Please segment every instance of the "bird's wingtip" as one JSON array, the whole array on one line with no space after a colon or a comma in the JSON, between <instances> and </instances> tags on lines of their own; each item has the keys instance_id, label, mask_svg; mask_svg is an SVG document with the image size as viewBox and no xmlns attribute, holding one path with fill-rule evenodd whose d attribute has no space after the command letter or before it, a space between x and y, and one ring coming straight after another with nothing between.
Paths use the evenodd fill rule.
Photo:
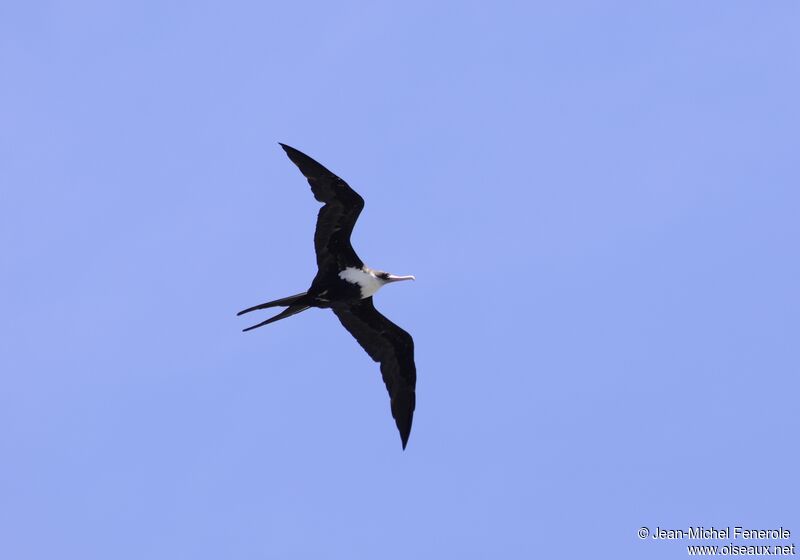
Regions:
<instances>
[{"instance_id":1,"label":"bird's wingtip","mask_svg":"<svg viewBox=\"0 0 800 560\"><path fill-rule=\"evenodd\" d=\"M410 425L407 430L405 429L401 429L400 432L401 441L402 445L402 449L405 450L410 436Z\"/></svg>"},{"instance_id":2,"label":"bird's wingtip","mask_svg":"<svg viewBox=\"0 0 800 560\"><path fill-rule=\"evenodd\" d=\"M403 451L405 450L412 430L413 414L415 406L415 397L413 391L394 395L392 399L392 414L401 439Z\"/></svg>"}]
</instances>

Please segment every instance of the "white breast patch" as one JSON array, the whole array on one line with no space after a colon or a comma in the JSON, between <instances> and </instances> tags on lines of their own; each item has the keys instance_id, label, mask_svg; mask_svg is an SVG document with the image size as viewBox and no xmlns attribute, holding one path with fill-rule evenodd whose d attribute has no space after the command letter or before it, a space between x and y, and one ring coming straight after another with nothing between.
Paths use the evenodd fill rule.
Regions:
<instances>
[{"instance_id":1,"label":"white breast patch","mask_svg":"<svg viewBox=\"0 0 800 560\"><path fill-rule=\"evenodd\" d=\"M340 278L354 284L359 285L362 299L368 298L378 291L384 284L371 273L366 272L360 268L348 267L339 273Z\"/></svg>"}]
</instances>

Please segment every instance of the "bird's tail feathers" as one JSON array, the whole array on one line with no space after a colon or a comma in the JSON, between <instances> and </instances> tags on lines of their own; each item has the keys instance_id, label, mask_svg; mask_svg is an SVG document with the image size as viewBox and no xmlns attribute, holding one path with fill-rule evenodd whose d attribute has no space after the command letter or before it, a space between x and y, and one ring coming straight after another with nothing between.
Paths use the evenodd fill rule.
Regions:
<instances>
[{"instance_id":1,"label":"bird's tail feathers","mask_svg":"<svg viewBox=\"0 0 800 560\"><path fill-rule=\"evenodd\" d=\"M267 320L260 323L244 329L244 333L254 329L277 321L309 309L310 307L306 302L306 292L268 302L251 307L241 311L236 315L242 315L257 310L281 306L288 307L277 315Z\"/></svg>"},{"instance_id":2,"label":"bird's tail feathers","mask_svg":"<svg viewBox=\"0 0 800 560\"><path fill-rule=\"evenodd\" d=\"M237 313L238 316L257 310L280 306L291 306L297 304L306 296L306 292L286 297L251 307Z\"/></svg>"},{"instance_id":3,"label":"bird's tail feathers","mask_svg":"<svg viewBox=\"0 0 800 560\"><path fill-rule=\"evenodd\" d=\"M291 305L275 316L262 322L247 328L243 329L243 333L280 320L304 311L310 308L310 306L303 303L297 303L299 304Z\"/></svg>"}]
</instances>

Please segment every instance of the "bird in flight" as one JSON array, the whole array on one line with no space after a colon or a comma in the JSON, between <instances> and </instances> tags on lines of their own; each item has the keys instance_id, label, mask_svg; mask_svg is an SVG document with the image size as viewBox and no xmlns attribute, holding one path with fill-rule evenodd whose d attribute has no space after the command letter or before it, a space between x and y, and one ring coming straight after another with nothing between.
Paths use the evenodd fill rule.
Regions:
<instances>
[{"instance_id":1,"label":"bird in flight","mask_svg":"<svg viewBox=\"0 0 800 560\"><path fill-rule=\"evenodd\" d=\"M287 145L280 144L290 159L307 179L315 199L324 204L318 214L314 241L318 271L308 291L251 307L241 311L238 315L273 307L286 307L280 313L260 323L244 329L245 332L291 316L313 307L331 309L342 324L375 362L379 362L382 376L390 397L392 412L405 450L410 433L415 405L416 372L413 339L408 333L389 320L374 307L372 296L385 284L407 280L415 280L414 276L399 276L367 267L353 249L350 239L355 223L364 206L364 199L343 180L310 157Z\"/></svg>"}]
</instances>

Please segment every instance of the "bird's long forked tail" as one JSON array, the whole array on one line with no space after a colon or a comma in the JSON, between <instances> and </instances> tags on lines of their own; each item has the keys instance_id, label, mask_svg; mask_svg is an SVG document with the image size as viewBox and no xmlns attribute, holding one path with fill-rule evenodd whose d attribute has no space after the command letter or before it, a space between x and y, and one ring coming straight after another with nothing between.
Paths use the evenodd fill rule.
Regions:
<instances>
[{"instance_id":1,"label":"bird's long forked tail","mask_svg":"<svg viewBox=\"0 0 800 560\"><path fill-rule=\"evenodd\" d=\"M248 308L237 313L238 316L254 311L273 307L286 306L287 308L277 315L253 326L243 329L243 333L291 316L306 310L311 307L303 302L307 293L302 293L261 304Z\"/></svg>"}]
</instances>

